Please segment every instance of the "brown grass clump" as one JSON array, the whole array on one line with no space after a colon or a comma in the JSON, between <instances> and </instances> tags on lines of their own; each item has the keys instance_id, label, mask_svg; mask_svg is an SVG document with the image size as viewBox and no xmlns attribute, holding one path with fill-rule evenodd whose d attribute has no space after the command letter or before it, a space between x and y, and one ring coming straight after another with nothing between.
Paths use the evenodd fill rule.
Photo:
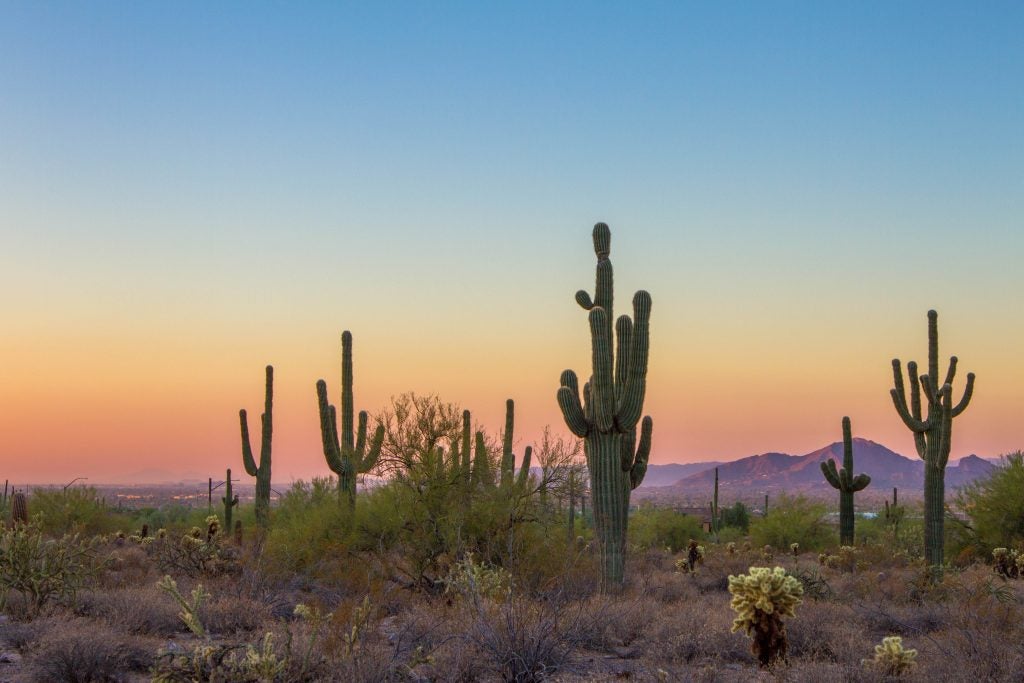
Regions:
<instances>
[{"instance_id":1,"label":"brown grass clump","mask_svg":"<svg viewBox=\"0 0 1024 683\"><path fill-rule=\"evenodd\" d=\"M79 619L52 625L31 647L30 653L26 660L26 672L28 680L50 683L93 683L109 681L124 681L131 672L139 673L147 671L154 658L152 644L114 630L107 625L89 620Z\"/></svg>"}]
</instances>

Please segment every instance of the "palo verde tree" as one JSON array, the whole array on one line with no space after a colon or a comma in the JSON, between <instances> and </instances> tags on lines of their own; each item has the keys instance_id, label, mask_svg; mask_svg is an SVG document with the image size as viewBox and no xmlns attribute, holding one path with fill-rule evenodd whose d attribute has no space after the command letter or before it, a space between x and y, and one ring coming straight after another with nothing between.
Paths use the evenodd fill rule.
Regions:
<instances>
[{"instance_id":1,"label":"palo verde tree","mask_svg":"<svg viewBox=\"0 0 1024 683\"><path fill-rule=\"evenodd\" d=\"M868 486L871 480L869 476L865 474L853 475L853 449L850 417L843 416L842 423L844 456L843 457L843 467L837 470L834 459L829 459L821 464L821 468L825 478L832 487L840 491L840 544L846 546L854 546L855 530L854 501L854 493L862 490Z\"/></svg>"},{"instance_id":2,"label":"palo verde tree","mask_svg":"<svg viewBox=\"0 0 1024 683\"><path fill-rule=\"evenodd\" d=\"M355 503L357 477L372 470L378 462L384 437L384 427L379 424L368 448L366 439L368 415L366 411L360 411L358 418L358 428L354 431L352 336L347 330L342 333L342 363L341 432L339 436L336 409L328 402L326 382L321 378L316 384L323 450L329 468L337 475L339 494L345 498L350 508L354 509Z\"/></svg>"},{"instance_id":3,"label":"palo verde tree","mask_svg":"<svg viewBox=\"0 0 1024 683\"><path fill-rule=\"evenodd\" d=\"M918 376L916 362L912 361L906 365L911 388L909 404L907 398L899 358L892 361L894 387L890 392L897 413L913 434L917 453L925 463L924 502L924 522L925 558L928 565L933 568L933 577L940 577L944 558L944 476L950 453L952 421L967 408L973 393L975 374L968 373L964 394L957 404L953 405L952 388L958 360L956 356L951 357L944 382L939 386L937 312L931 309L928 313L928 373Z\"/></svg>"},{"instance_id":4,"label":"palo verde tree","mask_svg":"<svg viewBox=\"0 0 1024 683\"><path fill-rule=\"evenodd\" d=\"M240 420L243 462L246 472L256 478L255 497L255 510L257 522L262 528L267 528L269 521L269 504L271 485L272 417L273 391L273 367L269 365L266 367L265 406L261 419L261 444L259 465L255 462L250 441L246 409L241 409L239 414Z\"/></svg>"},{"instance_id":5,"label":"palo verde tree","mask_svg":"<svg viewBox=\"0 0 1024 683\"><path fill-rule=\"evenodd\" d=\"M645 394L649 344L650 295L641 289L633 297L634 316L622 315L612 324L614 290L612 265L610 259L610 230L605 223L597 223L593 231L593 242L597 258L595 294L593 298L584 290L577 291L576 302L588 312L592 346L592 375L584 386L582 403L576 374L570 369L562 373L557 398L566 424L573 433L585 440L585 453L590 477L595 530L600 546L603 588L612 589L622 586L630 494L641 482L646 473L651 443L652 421L648 415L641 419ZM641 424L639 444L637 440L637 423Z\"/></svg>"}]
</instances>

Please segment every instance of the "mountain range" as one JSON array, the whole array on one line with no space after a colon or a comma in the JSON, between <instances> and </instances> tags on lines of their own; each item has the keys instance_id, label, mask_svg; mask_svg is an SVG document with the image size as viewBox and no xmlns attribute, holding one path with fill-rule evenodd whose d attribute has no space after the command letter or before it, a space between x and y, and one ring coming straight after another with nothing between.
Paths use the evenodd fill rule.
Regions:
<instances>
[{"instance_id":1,"label":"mountain range","mask_svg":"<svg viewBox=\"0 0 1024 683\"><path fill-rule=\"evenodd\" d=\"M713 489L716 465L718 467L720 497L733 498L757 496L772 492L803 493L811 495L831 494L834 490L824 479L820 465L829 459L835 459L838 466L842 466L843 442L836 442L804 455L792 455L774 452L755 455L724 463L693 463L691 472L669 484L661 483L678 471L679 465L651 465L642 487L635 492L638 499L694 499L707 500ZM863 493L870 497L891 496L892 487L900 488L901 495L920 496L924 478L924 463L918 458L907 458L878 443L862 438L853 438L854 474L865 473L872 477L871 484ZM946 488L951 490L991 473L997 465L976 455L968 455L946 468Z\"/></svg>"}]
</instances>

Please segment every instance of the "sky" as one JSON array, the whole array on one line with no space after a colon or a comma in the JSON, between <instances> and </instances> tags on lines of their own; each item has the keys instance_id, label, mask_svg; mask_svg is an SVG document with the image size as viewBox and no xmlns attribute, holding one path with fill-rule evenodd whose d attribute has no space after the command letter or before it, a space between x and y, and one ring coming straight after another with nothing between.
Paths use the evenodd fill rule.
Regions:
<instances>
[{"instance_id":1,"label":"sky","mask_svg":"<svg viewBox=\"0 0 1024 683\"><path fill-rule=\"evenodd\" d=\"M654 419L653 463L728 460L769 451L804 454L841 438L840 418L850 415L855 433L912 457L914 442L890 405L891 358L925 360L927 309L939 310L940 353L978 375L973 405L954 422L953 458L1024 449L1024 307L1020 305L1024 233L1024 6L1015 2L539 3L87 3L4 2L0 10L0 477L14 482L109 481L158 474L205 477L241 466L237 411L244 406L259 423L265 364L276 367L274 480L324 475L314 384L322 376L339 401L341 330L354 333L356 408L377 412L402 392L432 393L467 408L494 433L501 428L505 398L516 399L518 452L549 426L567 436L554 397L563 368L589 375L590 333L573 293L594 284L591 226L599 220L611 225L618 315L640 287L653 295L647 412Z\"/></svg>"}]
</instances>

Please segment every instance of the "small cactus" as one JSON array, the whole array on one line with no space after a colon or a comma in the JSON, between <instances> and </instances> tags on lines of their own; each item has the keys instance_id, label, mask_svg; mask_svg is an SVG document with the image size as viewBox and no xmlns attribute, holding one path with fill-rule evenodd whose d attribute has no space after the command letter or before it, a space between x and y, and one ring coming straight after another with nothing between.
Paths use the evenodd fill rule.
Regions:
<instances>
[{"instance_id":1,"label":"small cactus","mask_svg":"<svg viewBox=\"0 0 1024 683\"><path fill-rule=\"evenodd\" d=\"M752 652L758 659L761 666L768 667L779 659L786 660L788 648L787 636L782 617L795 616L795 609L802 601L803 587L795 577L788 576L783 568L750 567L748 575L728 576L729 590L733 597L730 606L737 614L732 626L732 632L743 631L752 638Z\"/></svg>"},{"instance_id":2,"label":"small cactus","mask_svg":"<svg viewBox=\"0 0 1024 683\"><path fill-rule=\"evenodd\" d=\"M20 491L15 491L12 496L11 507L11 519L12 525L23 524L27 524L29 520L28 515L28 510L27 501L24 493Z\"/></svg>"},{"instance_id":3,"label":"small cactus","mask_svg":"<svg viewBox=\"0 0 1024 683\"><path fill-rule=\"evenodd\" d=\"M916 649L904 649L901 636L890 636L883 639L881 644L875 646L875 655L873 659L862 659L862 665L876 669L888 676L899 677L912 671L916 666L916 657L918 653Z\"/></svg>"},{"instance_id":4,"label":"small cactus","mask_svg":"<svg viewBox=\"0 0 1024 683\"><path fill-rule=\"evenodd\" d=\"M790 550L791 554L795 557L799 555L799 544L794 542L790 544Z\"/></svg>"},{"instance_id":5,"label":"small cactus","mask_svg":"<svg viewBox=\"0 0 1024 683\"><path fill-rule=\"evenodd\" d=\"M765 561L769 562L773 561L774 557L774 550L771 545L767 544L762 548L761 553L762 557Z\"/></svg>"},{"instance_id":6,"label":"small cactus","mask_svg":"<svg viewBox=\"0 0 1024 683\"><path fill-rule=\"evenodd\" d=\"M1021 564L1024 557L1015 550L1011 550L1004 547L994 548L992 553L994 562L994 571L1005 579L1018 578L1020 575Z\"/></svg>"},{"instance_id":7,"label":"small cactus","mask_svg":"<svg viewBox=\"0 0 1024 683\"><path fill-rule=\"evenodd\" d=\"M736 553L736 542L728 542L726 545L726 550L728 554L732 555Z\"/></svg>"},{"instance_id":8,"label":"small cactus","mask_svg":"<svg viewBox=\"0 0 1024 683\"><path fill-rule=\"evenodd\" d=\"M231 478L231 468L226 469L225 492L225 496L222 497L222 503L224 507L224 526L226 530L232 528L233 508L239 504L239 498L237 494L233 494L233 490Z\"/></svg>"}]
</instances>

